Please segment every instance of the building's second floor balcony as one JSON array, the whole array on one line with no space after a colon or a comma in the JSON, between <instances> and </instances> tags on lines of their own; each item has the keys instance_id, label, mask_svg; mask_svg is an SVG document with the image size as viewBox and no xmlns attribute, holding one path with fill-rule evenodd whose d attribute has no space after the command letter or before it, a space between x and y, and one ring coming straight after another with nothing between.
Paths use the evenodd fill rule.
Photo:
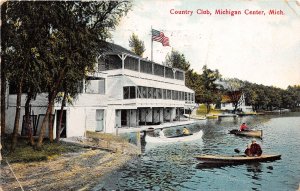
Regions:
<instances>
[{"instance_id":1,"label":"building's second floor balcony","mask_svg":"<svg viewBox=\"0 0 300 191\"><path fill-rule=\"evenodd\" d=\"M98 59L98 72L104 72L110 75L125 75L137 77L147 79L155 79L159 81L177 84L184 85L185 83L185 72L179 69L166 66L155 63L129 54L123 53L116 54L110 53L103 56Z\"/></svg>"}]
</instances>

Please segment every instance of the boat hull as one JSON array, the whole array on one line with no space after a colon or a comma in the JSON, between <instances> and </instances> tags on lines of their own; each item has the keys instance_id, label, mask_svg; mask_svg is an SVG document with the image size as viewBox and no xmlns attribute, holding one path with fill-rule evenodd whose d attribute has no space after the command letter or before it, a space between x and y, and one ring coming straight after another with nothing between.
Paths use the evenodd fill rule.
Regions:
<instances>
[{"instance_id":1,"label":"boat hull","mask_svg":"<svg viewBox=\"0 0 300 191\"><path fill-rule=\"evenodd\" d=\"M178 136L161 138L159 137L146 136L145 138L145 142L148 143L171 143L182 142L186 142L198 140L202 138L203 132L201 131L198 132L191 135L185 136Z\"/></svg>"},{"instance_id":2,"label":"boat hull","mask_svg":"<svg viewBox=\"0 0 300 191\"><path fill-rule=\"evenodd\" d=\"M196 159L206 163L215 163L234 164L244 163L261 162L278 160L281 158L281 155L263 155L255 157L249 157L245 155L231 155L226 156L220 155L202 155L194 157L196 158Z\"/></svg>"},{"instance_id":3,"label":"boat hull","mask_svg":"<svg viewBox=\"0 0 300 191\"><path fill-rule=\"evenodd\" d=\"M192 115L184 114L185 117L191 119L201 120L205 120L207 118L204 116Z\"/></svg>"},{"instance_id":4,"label":"boat hull","mask_svg":"<svg viewBox=\"0 0 300 191\"><path fill-rule=\"evenodd\" d=\"M240 131L236 129L229 131L230 134L234 134L240 136L256 137L262 138L263 134L263 131L261 130L250 130Z\"/></svg>"}]
</instances>

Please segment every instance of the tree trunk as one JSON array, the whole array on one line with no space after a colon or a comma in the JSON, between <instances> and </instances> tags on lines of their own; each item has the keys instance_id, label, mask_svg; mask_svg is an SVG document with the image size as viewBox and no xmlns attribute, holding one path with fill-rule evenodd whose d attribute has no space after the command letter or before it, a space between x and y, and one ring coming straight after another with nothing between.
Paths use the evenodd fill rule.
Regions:
<instances>
[{"instance_id":1,"label":"tree trunk","mask_svg":"<svg viewBox=\"0 0 300 191\"><path fill-rule=\"evenodd\" d=\"M56 142L58 143L60 139L60 135L61 127L62 123L63 111L64 108L67 95L67 92L65 92L64 95L62 102L59 119L59 123L57 127L56 134Z\"/></svg>"},{"instance_id":2,"label":"tree trunk","mask_svg":"<svg viewBox=\"0 0 300 191\"><path fill-rule=\"evenodd\" d=\"M1 139L2 141L5 134L6 124L6 78L4 70L3 64L1 64L1 135L2 139Z\"/></svg>"},{"instance_id":3,"label":"tree trunk","mask_svg":"<svg viewBox=\"0 0 300 191\"><path fill-rule=\"evenodd\" d=\"M42 145L43 140L46 128L46 123L49 118L49 114L51 110L51 103L50 103L47 108L47 109L44 119L43 119L40 132L37 145L37 149L40 149Z\"/></svg>"},{"instance_id":4,"label":"tree trunk","mask_svg":"<svg viewBox=\"0 0 300 191\"><path fill-rule=\"evenodd\" d=\"M32 131L31 122L31 116L30 118L31 110L30 104L32 97L32 93L29 92L27 98L25 105L25 125L27 132L28 140L31 146L34 146L35 143L34 142Z\"/></svg>"},{"instance_id":5,"label":"tree trunk","mask_svg":"<svg viewBox=\"0 0 300 191\"><path fill-rule=\"evenodd\" d=\"M51 107L50 110L48 125L49 131L49 139L52 144L53 141L53 117L52 113L53 115L53 109L54 105L53 103L49 106Z\"/></svg>"},{"instance_id":6,"label":"tree trunk","mask_svg":"<svg viewBox=\"0 0 300 191\"><path fill-rule=\"evenodd\" d=\"M46 128L46 122L49 118L49 114L51 111L52 104L54 104L54 100L57 94L57 90L61 82L63 77L64 77L64 72L66 68L65 66L61 71L58 79L57 80L53 85L52 89L49 93L49 95L51 98L49 101L47 109L45 116L45 118L43 120L39 136L37 146L38 151L40 149L41 149L42 144Z\"/></svg>"},{"instance_id":7,"label":"tree trunk","mask_svg":"<svg viewBox=\"0 0 300 191\"><path fill-rule=\"evenodd\" d=\"M233 114L235 114L238 106L238 103L234 103L234 107Z\"/></svg>"},{"instance_id":8,"label":"tree trunk","mask_svg":"<svg viewBox=\"0 0 300 191\"><path fill-rule=\"evenodd\" d=\"M12 142L11 147L11 151L12 153L15 149L17 142L19 127L19 123L21 108L21 104L22 88L23 80L22 78L18 85L18 89L19 89L17 94L16 109L15 119L14 126Z\"/></svg>"},{"instance_id":9,"label":"tree trunk","mask_svg":"<svg viewBox=\"0 0 300 191\"><path fill-rule=\"evenodd\" d=\"M210 110L210 104L208 102L206 105L207 110L207 114L209 114Z\"/></svg>"}]
</instances>

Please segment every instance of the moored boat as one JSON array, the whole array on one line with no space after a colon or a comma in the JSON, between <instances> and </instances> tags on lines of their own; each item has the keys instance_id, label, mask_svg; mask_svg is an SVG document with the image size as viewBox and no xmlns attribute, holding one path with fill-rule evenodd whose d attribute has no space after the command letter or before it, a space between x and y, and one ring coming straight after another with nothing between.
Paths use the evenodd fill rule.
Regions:
<instances>
[{"instance_id":1,"label":"moored boat","mask_svg":"<svg viewBox=\"0 0 300 191\"><path fill-rule=\"evenodd\" d=\"M194 141L202 138L203 133L202 130L200 132L194 133L190 135L184 135L178 136L166 137L160 138L162 137L154 137L146 135L145 138L145 142L148 143L170 143L181 142L185 142Z\"/></svg>"},{"instance_id":2,"label":"moored boat","mask_svg":"<svg viewBox=\"0 0 300 191\"><path fill-rule=\"evenodd\" d=\"M240 136L244 136L255 137L262 138L263 134L263 131L261 130L247 130L241 131L237 129L233 129L235 130L230 130L229 133L232 134L238 135Z\"/></svg>"},{"instance_id":3,"label":"moored boat","mask_svg":"<svg viewBox=\"0 0 300 191\"><path fill-rule=\"evenodd\" d=\"M205 116L195 115L183 114L186 118L200 120L204 120L207 118Z\"/></svg>"},{"instance_id":4,"label":"moored boat","mask_svg":"<svg viewBox=\"0 0 300 191\"><path fill-rule=\"evenodd\" d=\"M216 116L221 117L237 117L238 115L237 114L223 113L224 114L219 114Z\"/></svg>"},{"instance_id":5,"label":"moored boat","mask_svg":"<svg viewBox=\"0 0 300 191\"><path fill-rule=\"evenodd\" d=\"M218 116L216 115L206 115L206 118L209 119L218 119Z\"/></svg>"},{"instance_id":6,"label":"moored boat","mask_svg":"<svg viewBox=\"0 0 300 191\"><path fill-rule=\"evenodd\" d=\"M220 163L231 164L244 163L259 162L272 161L277 160L281 158L281 155L275 155L266 154L259 156L251 157L244 155L203 155L195 156L195 158L203 162L208 163Z\"/></svg>"}]
</instances>

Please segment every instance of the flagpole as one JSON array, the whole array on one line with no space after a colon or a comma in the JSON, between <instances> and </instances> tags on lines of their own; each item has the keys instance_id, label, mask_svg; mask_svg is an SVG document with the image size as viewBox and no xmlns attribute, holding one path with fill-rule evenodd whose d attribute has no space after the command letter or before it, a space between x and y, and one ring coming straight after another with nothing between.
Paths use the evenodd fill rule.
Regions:
<instances>
[{"instance_id":1,"label":"flagpole","mask_svg":"<svg viewBox=\"0 0 300 191\"><path fill-rule=\"evenodd\" d=\"M153 62L153 41L152 34L153 36L152 31L152 24L151 26L151 62Z\"/></svg>"}]
</instances>

